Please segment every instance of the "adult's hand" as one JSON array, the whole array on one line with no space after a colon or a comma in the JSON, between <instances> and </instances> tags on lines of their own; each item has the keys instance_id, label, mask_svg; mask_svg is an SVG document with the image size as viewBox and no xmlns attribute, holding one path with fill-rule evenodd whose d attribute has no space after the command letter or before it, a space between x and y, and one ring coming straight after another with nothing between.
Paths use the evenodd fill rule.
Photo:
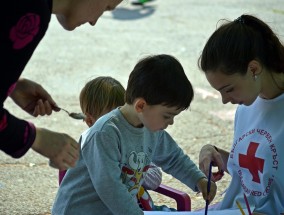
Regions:
<instances>
[{"instance_id":1,"label":"adult's hand","mask_svg":"<svg viewBox=\"0 0 284 215\"><path fill-rule=\"evenodd\" d=\"M14 89L9 96L11 97L14 102L24 110L30 114L36 117L39 115L43 116L44 115L50 115L54 109L54 111L58 111L60 110L57 106L55 102L50 95L42 86L37 83L27 79L21 78L23 79L19 79Z\"/></svg>"},{"instance_id":2,"label":"adult's hand","mask_svg":"<svg viewBox=\"0 0 284 215\"><path fill-rule=\"evenodd\" d=\"M43 128L36 128L36 137L32 147L33 150L46 157L49 158L50 162L54 168L61 170L65 170L70 167L74 167L79 157L79 150L80 148L78 143L72 138L68 135L63 133L54 132Z\"/></svg>"},{"instance_id":3,"label":"adult's hand","mask_svg":"<svg viewBox=\"0 0 284 215\"><path fill-rule=\"evenodd\" d=\"M210 163L213 162L213 166L217 166L218 168L218 172L212 172L211 180L215 182L221 179L225 170L226 172L226 166L227 162L224 162L224 158L227 159L228 157L228 153L222 150L217 150L217 148L209 144L202 146L200 153L199 154L199 167L202 172L208 177L209 177L209 171Z\"/></svg>"}]
</instances>

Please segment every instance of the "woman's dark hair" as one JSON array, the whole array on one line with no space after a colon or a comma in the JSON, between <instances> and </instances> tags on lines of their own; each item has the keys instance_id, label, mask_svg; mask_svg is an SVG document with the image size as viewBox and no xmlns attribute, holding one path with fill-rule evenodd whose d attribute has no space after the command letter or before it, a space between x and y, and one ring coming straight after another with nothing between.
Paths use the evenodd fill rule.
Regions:
<instances>
[{"instance_id":1,"label":"woman's dark hair","mask_svg":"<svg viewBox=\"0 0 284 215\"><path fill-rule=\"evenodd\" d=\"M160 104L171 107L175 106L179 109L186 109L189 107L194 95L192 86L186 75L182 66L178 60L172 56L164 54L159 55L149 56L140 60L136 65L131 73L129 77L128 83L126 91L126 95L125 99L128 104L133 104L134 100L140 97L144 99L150 105L156 105Z\"/></svg>"},{"instance_id":2,"label":"woman's dark hair","mask_svg":"<svg viewBox=\"0 0 284 215\"><path fill-rule=\"evenodd\" d=\"M252 60L257 60L268 70L279 73L284 72L284 48L278 38L268 25L254 16L248 15L243 15L234 21L223 24L213 33L207 42L198 61L199 68L205 72L209 71L215 71L217 70L227 74L239 73L246 74L248 63Z\"/></svg>"}]
</instances>

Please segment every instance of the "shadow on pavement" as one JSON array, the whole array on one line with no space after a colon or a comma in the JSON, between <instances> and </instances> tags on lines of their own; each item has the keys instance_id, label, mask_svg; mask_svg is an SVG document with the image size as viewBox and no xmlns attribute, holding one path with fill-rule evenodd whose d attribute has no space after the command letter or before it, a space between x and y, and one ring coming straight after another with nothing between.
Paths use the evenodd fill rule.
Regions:
<instances>
[{"instance_id":1,"label":"shadow on pavement","mask_svg":"<svg viewBox=\"0 0 284 215\"><path fill-rule=\"evenodd\" d=\"M153 6L145 5L138 5L134 8L117 8L116 10L112 11L112 15L114 19L123 20L134 20L149 17L147 16L153 15L156 10L157 9Z\"/></svg>"}]
</instances>

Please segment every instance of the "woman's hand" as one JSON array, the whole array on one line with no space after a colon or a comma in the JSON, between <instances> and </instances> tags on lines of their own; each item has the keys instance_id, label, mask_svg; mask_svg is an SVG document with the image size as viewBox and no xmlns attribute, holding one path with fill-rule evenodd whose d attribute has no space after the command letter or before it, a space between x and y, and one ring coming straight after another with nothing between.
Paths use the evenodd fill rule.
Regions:
<instances>
[{"instance_id":1,"label":"woman's hand","mask_svg":"<svg viewBox=\"0 0 284 215\"><path fill-rule=\"evenodd\" d=\"M211 145L207 144L202 147L199 156L199 167L202 172L208 177L209 177L209 171L210 163L213 162L213 166L217 166L218 168L218 172L213 172L211 176L211 180L215 182L219 180L223 177L224 173L224 169L225 171L226 169L223 159L223 156L220 152L216 150L217 148ZM226 155L223 155L226 157L227 155L227 153L225 153L226 152L222 150L222 153L223 151Z\"/></svg>"},{"instance_id":2,"label":"woman's hand","mask_svg":"<svg viewBox=\"0 0 284 215\"><path fill-rule=\"evenodd\" d=\"M43 116L44 115L49 115L51 114L54 109L54 111L58 111L60 110L57 106L55 102L46 90L40 85L35 82L32 81L27 79L19 79L15 86L14 90L13 90L9 96L11 97L14 102L24 110L30 114L36 117L39 115Z\"/></svg>"},{"instance_id":3,"label":"woman's hand","mask_svg":"<svg viewBox=\"0 0 284 215\"><path fill-rule=\"evenodd\" d=\"M60 170L65 170L70 167L74 167L79 157L79 152L80 148L78 143L72 138L66 134L55 132L46 129L40 128L36 128L36 138L32 146L32 149L44 156L50 159L51 166Z\"/></svg>"}]
</instances>

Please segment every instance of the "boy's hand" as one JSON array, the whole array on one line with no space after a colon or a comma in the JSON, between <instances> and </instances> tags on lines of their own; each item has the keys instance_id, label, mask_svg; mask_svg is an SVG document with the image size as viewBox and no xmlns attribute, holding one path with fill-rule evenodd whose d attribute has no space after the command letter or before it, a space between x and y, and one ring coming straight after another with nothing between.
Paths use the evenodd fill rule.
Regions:
<instances>
[{"instance_id":1,"label":"boy's hand","mask_svg":"<svg viewBox=\"0 0 284 215\"><path fill-rule=\"evenodd\" d=\"M213 200L216 194L217 188L216 184L212 181L211 180L210 191L211 192L207 193L207 187L208 179L206 178L201 178L197 183L197 188L198 188L201 193L202 191L202 193L204 200L209 200L209 204Z\"/></svg>"}]
</instances>

